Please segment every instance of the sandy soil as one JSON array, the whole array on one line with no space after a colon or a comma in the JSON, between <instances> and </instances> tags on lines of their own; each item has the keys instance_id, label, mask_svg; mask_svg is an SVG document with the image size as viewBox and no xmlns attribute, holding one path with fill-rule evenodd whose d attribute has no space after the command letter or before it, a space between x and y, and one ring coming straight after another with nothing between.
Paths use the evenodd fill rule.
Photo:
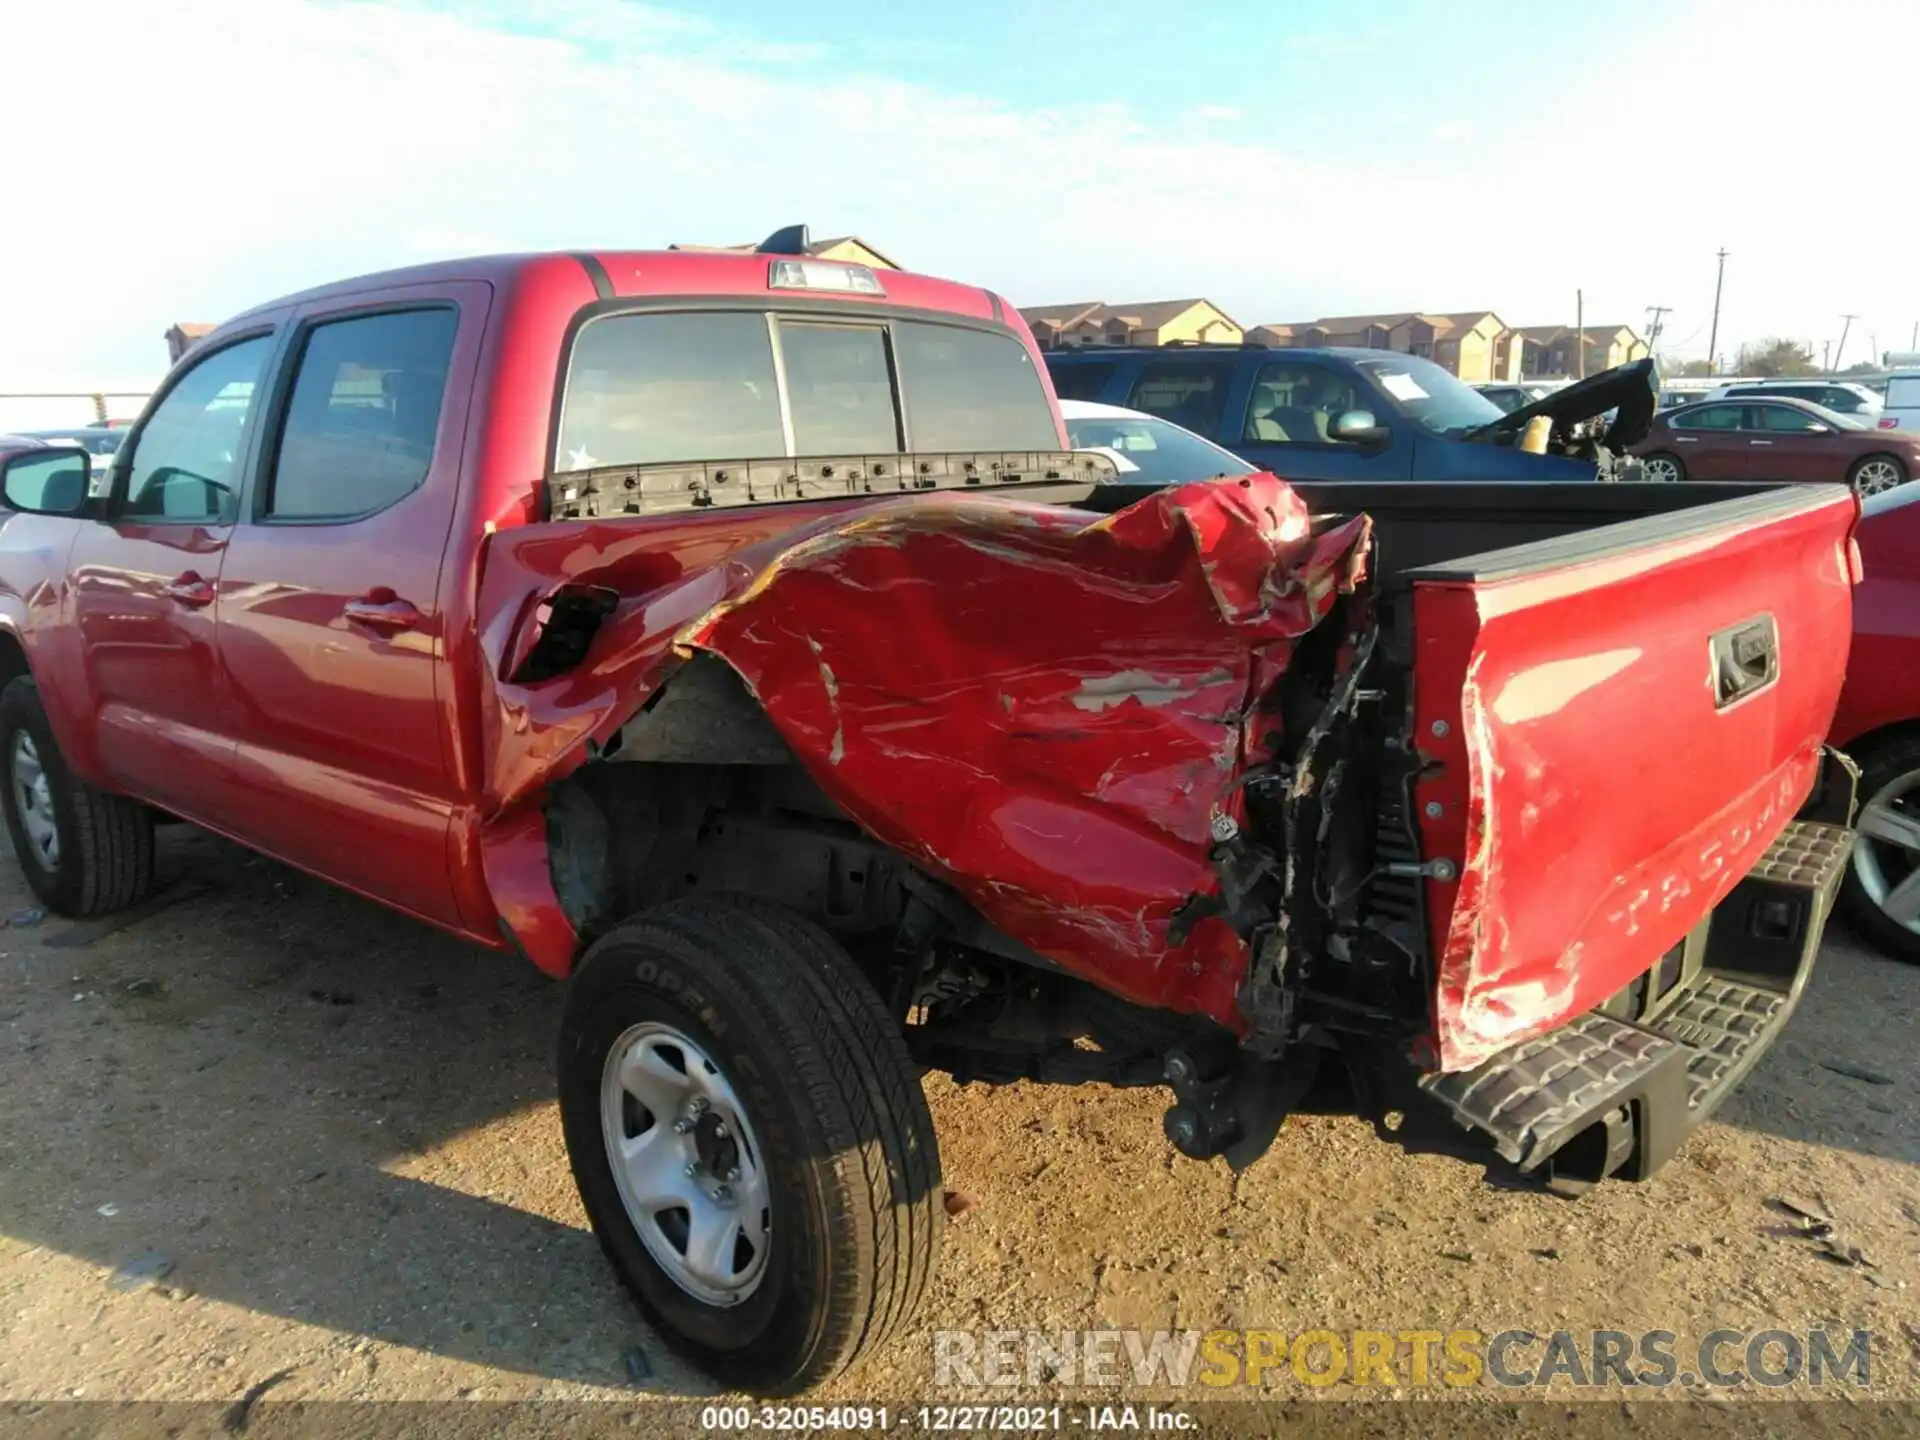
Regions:
<instances>
[{"instance_id":1,"label":"sandy soil","mask_svg":"<svg viewBox=\"0 0 1920 1440\"><path fill-rule=\"evenodd\" d=\"M10 857L1 863L0 1012L0 1401L84 1398L236 1401L269 1380L273 1399L623 1398L712 1393L647 1332L584 1229L550 1096L550 1048L561 990L516 962L473 950L194 831L163 831L169 891L139 914L85 925L40 917ZM1920 1285L1920 1064L1915 1044L1920 974L1835 936L1791 1030L1725 1108L1652 1183L1610 1185L1574 1205L1524 1190L1459 1157L1407 1153L1346 1116L1297 1117L1266 1158L1241 1177L1174 1157L1159 1133L1162 1093L929 1084L949 1186L972 1202L951 1229L919 1334L824 1397L910 1403L933 1397L932 1329L1010 1327L1522 1329L1873 1329L1872 1398L1920 1399L1913 1288ZM1766 1203L1783 1194L1819 1202L1873 1267L1834 1264ZM117 1271L152 1252L172 1263L156 1283L117 1287ZM1283 1374L1271 1394L1306 1395Z\"/></svg>"}]
</instances>

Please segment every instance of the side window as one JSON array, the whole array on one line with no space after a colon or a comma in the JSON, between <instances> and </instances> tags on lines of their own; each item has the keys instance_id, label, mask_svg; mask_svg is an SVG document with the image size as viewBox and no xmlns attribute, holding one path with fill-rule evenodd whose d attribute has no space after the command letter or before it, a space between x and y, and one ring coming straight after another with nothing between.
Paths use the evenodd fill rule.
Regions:
<instances>
[{"instance_id":1,"label":"side window","mask_svg":"<svg viewBox=\"0 0 1920 1440\"><path fill-rule=\"evenodd\" d=\"M132 457L121 516L131 519L187 523L231 523L236 517L237 472L260 376L272 352L272 336L259 336L221 349L203 358L172 387L140 432Z\"/></svg>"},{"instance_id":2,"label":"side window","mask_svg":"<svg viewBox=\"0 0 1920 1440\"><path fill-rule=\"evenodd\" d=\"M1682 416L1677 416L1670 422L1674 428L1689 430L1706 430L1729 431L1741 429L1744 406L1723 404L1706 406Z\"/></svg>"},{"instance_id":3,"label":"side window","mask_svg":"<svg viewBox=\"0 0 1920 1440\"><path fill-rule=\"evenodd\" d=\"M1839 413L1846 414L1856 413L1864 408L1864 403L1860 397L1851 391L1836 387L1825 390L1816 398L1816 402Z\"/></svg>"},{"instance_id":4,"label":"side window","mask_svg":"<svg viewBox=\"0 0 1920 1440\"><path fill-rule=\"evenodd\" d=\"M1196 363L1157 361L1143 364L1126 404L1176 423L1203 436L1214 437L1220 433L1227 393L1233 378L1234 365L1231 361Z\"/></svg>"},{"instance_id":5,"label":"side window","mask_svg":"<svg viewBox=\"0 0 1920 1440\"><path fill-rule=\"evenodd\" d=\"M1751 408L1757 412L1758 429L1774 433L1809 433L1817 422L1815 418L1803 411L1784 405L1759 405Z\"/></svg>"},{"instance_id":6,"label":"side window","mask_svg":"<svg viewBox=\"0 0 1920 1440\"><path fill-rule=\"evenodd\" d=\"M364 316L318 324L306 334L261 514L272 519L352 518L387 507L421 485L430 467L458 318L452 308L439 308Z\"/></svg>"},{"instance_id":7,"label":"side window","mask_svg":"<svg viewBox=\"0 0 1920 1440\"><path fill-rule=\"evenodd\" d=\"M1353 383L1319 366L1294 362L1281 362L1264 365L1257 374L1249 402L1242 439L1261 443L1330 444L1329 427L1335 416L1357 407Z\"/></svg>"},{"instance_id":8,"label":"side window","mask_svg":"<svg viewBox=\"0 0 1920 1440\"><path fill-rule=\"evenodd\" d=\"M1100 394L1116 370L1115 364L1110 362L1064 364L1050 369L1057 398L1090 401L1097 401Z\"/></svg>"}]
</instances>

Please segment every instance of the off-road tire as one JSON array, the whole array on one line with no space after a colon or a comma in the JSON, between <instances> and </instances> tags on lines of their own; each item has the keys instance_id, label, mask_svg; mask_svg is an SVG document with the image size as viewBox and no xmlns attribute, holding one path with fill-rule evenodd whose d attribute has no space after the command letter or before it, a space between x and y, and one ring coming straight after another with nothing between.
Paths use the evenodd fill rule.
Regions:
<instances>
[{"instance_id":1,"label":"off-road tire","mask_svg":"<svg viewBox=\"0 0 1920 1440\"><path fill-rule=\"evenodd\" d=\"M839 944L811 922L751 897L717 896L662 904L616 926L588 949L571 981L561 1023L558 1064L560 1109L572 1167L592 1227L613 1267L667 1342L725 1384L767 1397L802 1393L858 1362L906 1325L922 1300L934 1263L945 1212L937 1145L928 1106L898 1024ZM627 1213L613 1175L601 1118L601 1083L607 1055L624 1031L648 1020L669 1024L707 1049L740 1097L771 1168L773 1228L767 1276L746 1300L727 1309L706 1304L678 1286L650 1255Z\"/></svg>"},{"instance_id":2,"label":"off-road tire","mask_svg":"<svg viewBox=\"0 0 1920 1440\"><path fill-rule=\"evenodd\" d=\"M50 911L73 918L101 916L130 906L150 895L156 882L152 815L140 802L95 788L72 773L59 749L31 676L12 679L0 693L0 794L17 859L33 892ZM25 834L12 776L15 737L24 730L30 736L48 781L60 854L49 868Z\"/></svg>"},{"instance_id":3,"label":"off-road tire","mask_svg":"<svg viewBox=\"0 0 1920 1440\"><path fill-rule=\"evenodd\" d=\"M1839 905L1853 929L1888 956L1920 965L1920 936L1888 916L1867 892L1851 859L1843 877ZM1854 757L1862 767L1857 793L1862 808L1892 781L1920 769L1920 735L1910 733L1864 747Z\"/></svg>"}]
</instances>

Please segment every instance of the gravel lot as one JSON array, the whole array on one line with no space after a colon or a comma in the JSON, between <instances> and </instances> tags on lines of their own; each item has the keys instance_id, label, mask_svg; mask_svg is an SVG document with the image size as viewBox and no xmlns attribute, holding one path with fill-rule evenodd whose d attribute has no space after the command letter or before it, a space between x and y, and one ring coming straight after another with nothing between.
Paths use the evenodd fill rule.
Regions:
<instances>
[{"instance_id":1,"label":"gravel lot","mask_svg":"<svg viewBox=\"0 0 1920 1440\"><path fill-rule=\"evenodd\" d=\"M183 826L163 831L168 892L139 914L86 925L39 917L10 856L0 868L0 1175L0 1401L89 1398L236 1401L250 1392L285 1399L606 1399L709 1392L646 1331L584 1229L548 1092L559 988L517 962L473 950ZM1611 1184L1575 1205L1517 1188L1460 1157L1409 1153L1342 1115L1296 1117L1267 1157L1241 1177L1174 1157L1160 1135L1161 1093L929 1084L950 1187L972 1203L950 1230L924 1327L1186 1327L1576 1329L1873 1329L1873 1399L1920 1398L1914 1299L1920 1288L1920 1066L1914 1042L1920 975L1838 935L1788 1033L1714 1122L1649 1185ZM825 1397L916 1404L931 1394L931 1340L916 1336ZM1836 1264L1767 1204L1778 1195L1817 1200L1873 1266ZM1836 1421L1857 1404L1853 1395L1818 1407ZM1308 1398L1291 1377L1277 1377L1275 1396Z\"/></svg>"}]
</instances>

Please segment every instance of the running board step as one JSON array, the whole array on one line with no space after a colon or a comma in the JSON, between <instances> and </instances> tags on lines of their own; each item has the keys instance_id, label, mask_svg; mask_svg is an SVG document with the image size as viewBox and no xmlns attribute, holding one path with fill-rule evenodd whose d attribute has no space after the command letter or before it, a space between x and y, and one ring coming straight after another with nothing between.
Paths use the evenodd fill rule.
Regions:
<instances>
[{"instance_id":1,"label":"running board step","mask_svg":"<svg viewBox=\"0 0 1920 1440\"><path fill-rule=\"evenodd\" d=\"M1851 849L1854 832L1840 825L1793 822L1685 945L1694 963L1636 1022L1593 1011L1539 1038L1515 1046L1467 1072L1422 1076L1419 1086L1461 1124L1490 1138L1498 1154L1523 1171L1567 1169L1550 1163L1559 1155L1573 1164L1571 1189L1617 1172L1644 1179L1729 1095L1783 1028L1806 982Z\"/></svg>"}]
</instances>

